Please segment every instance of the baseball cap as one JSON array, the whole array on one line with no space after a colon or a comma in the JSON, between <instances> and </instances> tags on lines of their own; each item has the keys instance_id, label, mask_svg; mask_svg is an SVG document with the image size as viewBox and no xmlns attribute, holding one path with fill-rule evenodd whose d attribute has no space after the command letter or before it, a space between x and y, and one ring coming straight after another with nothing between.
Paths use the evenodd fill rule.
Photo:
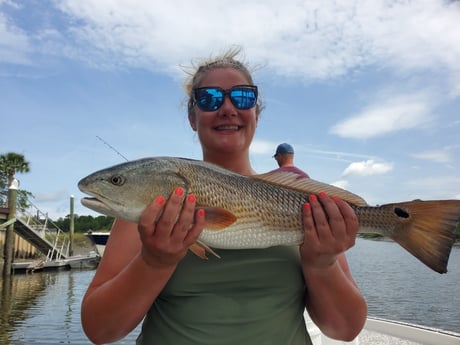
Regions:
<instances>
[{"instance_id":1,"label":"baseball cap","mask_svg":"<svg viewBox=\"0 0 460 345\"><path fill-rule=\"evenodd\" d=\"M294 152L294 150L292 146L287 143L283 143L279 145L278 146L275 153L273 157L274 157L279 154L293 154Z\"/></svg>"}]
</instances>

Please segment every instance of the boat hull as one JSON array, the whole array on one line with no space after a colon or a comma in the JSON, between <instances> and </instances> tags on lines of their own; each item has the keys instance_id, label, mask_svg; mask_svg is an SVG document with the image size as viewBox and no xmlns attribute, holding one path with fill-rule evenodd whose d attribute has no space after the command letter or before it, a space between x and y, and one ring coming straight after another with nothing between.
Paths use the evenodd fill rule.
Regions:
<instances>
[{"instance_id":1,"label":"boat hull","mask_svg":"<svg viewBox=\"0 0 460 345\"><path fill-rule=\"evenodd\" d=\"M102 257L104 253L105 247L110 234L110 232L94 232L88 231L85 235L90 239L96 250L98 254Z\"/></svg>"}]
</instances>

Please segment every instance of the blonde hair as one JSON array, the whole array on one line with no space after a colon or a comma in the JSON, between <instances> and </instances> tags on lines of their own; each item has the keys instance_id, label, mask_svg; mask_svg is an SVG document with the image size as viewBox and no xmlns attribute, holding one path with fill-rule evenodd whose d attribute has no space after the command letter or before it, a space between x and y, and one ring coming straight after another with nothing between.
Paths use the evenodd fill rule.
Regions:
<instances>
[{"instance_id":1,"label":"blonde hair","mask_svg":"<svg viewBox=\"0 0 460 345\"><path fill-rule=\"evenodd\" d=\"M249 84L254 85L254 82L250 71L248 65L241 61L236 59L236 56L242 52L242 48L236 46L229 49L225 52L219 55L198 61L192 64L188 71L184 69L185 73L188 75L184 82L183 87L188 97L187 103L188 115L193 117L195 115L192 92L194 88L200 87L200 84L207 72L214 69L221 68L232 68L241 72L246 78ZM263 108L263 107L259 98L256 107L256 114L259 115Z\"/></svg>"}]
</instances>

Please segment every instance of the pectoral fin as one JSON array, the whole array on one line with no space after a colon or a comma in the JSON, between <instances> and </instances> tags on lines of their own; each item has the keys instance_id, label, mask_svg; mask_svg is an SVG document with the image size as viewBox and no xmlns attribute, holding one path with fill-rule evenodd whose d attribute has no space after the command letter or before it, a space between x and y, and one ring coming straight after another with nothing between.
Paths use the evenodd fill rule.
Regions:
<instances>
[{"instance_id":1,"label":"pectoral fin","mask_svg":"<svg viewBox=\"0 0 460 345\"><path fill-rule=\"evenodd\" d=\"M235 222L237 218L234 214L225 209L221 208L213 207L197 207L205 210L205 226L206 230L217 231L223 230ZM211 254L220 259L220 256L215 252L207 245L201 241L197 241L189 247L189 250L202 259L207 259L207 253Z\"/></svg>"},{"instance_id":2,"label":"pectoral fin","mask_svg":"<svg viewBox=\"0 0 460 345\"><path fill-rule=\"evenodd\" d=\"M202 207L205 211L205 226L206 230L217 230L215 231L221 230L229 226L235 222L237 218L234 214L222 208L212 207Z\"/></svg>"}]
</instances>

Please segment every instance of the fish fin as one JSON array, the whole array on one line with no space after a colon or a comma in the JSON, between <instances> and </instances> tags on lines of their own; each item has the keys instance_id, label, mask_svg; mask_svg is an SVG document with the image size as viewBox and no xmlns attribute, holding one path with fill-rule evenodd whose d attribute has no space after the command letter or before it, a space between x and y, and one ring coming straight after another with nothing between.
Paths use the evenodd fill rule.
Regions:
<instances>
[{"instance_id":1,"label":"fish fin","mask_svg":"<svg viewBox=\"0 0 460 345\"><path fill-rule=\"evenodd\" d=\"M286 188L309 194L318 194L322 191L331 196L336 196L345 201L358 206L368 206L365 200L359 196L344 189L308 178L303 177L300 175L293 172L277 171L255 175L248 177Z\"/></svg>"},{"instance_id":2,"label":"fish fin","mask_svg":"<svg viewBox=\"0 0 460 345\"><path fill-rule=\"evenodd\" d=\"M404 220L396 228L390 237L422 262L435 271L439 273L446 273L449 256L456 237L455 233L457 226L460 221L460 200L443 200L421 201L414 201L383 205L380 207L390 206L394 208L394 213Z\"/></svg>"},{"instance_id":3,"label":"fish fin","mask_svg":"<svg viewBox=\"0 0 460 345\"><path fill-rule=\"evenodd\" d=\"M205 228L208 230L221 230L229 226L234 223L237 219L235 215L229 211L225 209L216 207L197 207L205 210Z\"/></svg>"},{"instance_id":4,"label":"fish fin","mask_svg":"<svg viewBox=\"0 0 460 345\"><path fill-rule=\"evenodd\" d=\"M197 256L204 260L208 259L206 255L206 253L205 249L198 244L196 242L189 247L189 250Z\"/></svg>"},{"instance_id":5,"label":"fish fin","mask_svg":"<svg viewBox=\"0 0 460 345\"><path fill-rule=\"evenodd\" d=\"M218 258L220 258L220 256L208 246L204 243L200 241L195 242L197 243L192 244L189 248L190 251L202 259L207 260L208 258L206 254L207 252L213 255Z\"/></svg>"}]
</instances>

